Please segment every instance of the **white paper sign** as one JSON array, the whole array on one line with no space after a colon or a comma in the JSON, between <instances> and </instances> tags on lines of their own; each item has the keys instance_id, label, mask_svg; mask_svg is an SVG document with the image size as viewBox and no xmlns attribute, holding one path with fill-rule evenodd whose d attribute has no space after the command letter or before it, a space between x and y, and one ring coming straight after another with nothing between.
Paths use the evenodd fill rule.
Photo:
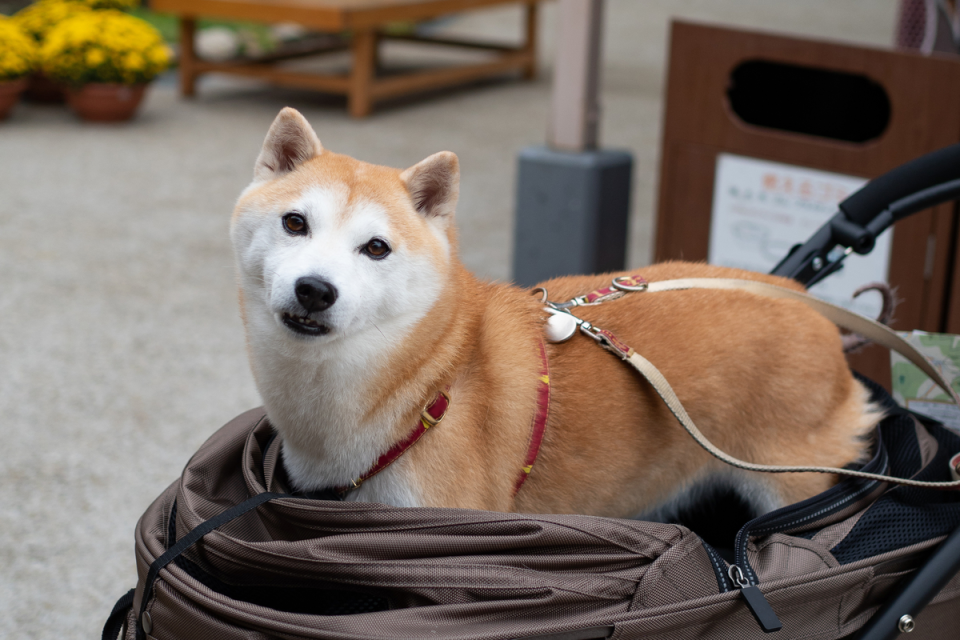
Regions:
<instances>
[{"instance_id":1,"label":"white paper sign","mask_svg":"<svg viewBox=\"0 0 960 640\"><path fill-rule=\"evenodd\" d=\"M861 178L729 154L719 154L716 167L708 260L712 264L768 273L797 244L807 240L838 211L837 205L868 181ZM867 283L887 280L892 233L891 229L878 236L874 250L865 256L852 254L845 259L843 268L812 287L809 292L822 299L871 317L877 317L881 308L881 296L871 291L854 301L852 295L857 288Z\"/></svg>"}]
</instances>

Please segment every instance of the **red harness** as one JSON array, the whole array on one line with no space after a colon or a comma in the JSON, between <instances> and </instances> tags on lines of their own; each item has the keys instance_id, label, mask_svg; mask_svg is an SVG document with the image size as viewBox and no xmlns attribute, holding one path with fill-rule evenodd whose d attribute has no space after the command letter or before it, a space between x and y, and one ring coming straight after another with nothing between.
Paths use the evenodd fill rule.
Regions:
<instances>
[{"instance_id":1,"label":"red harness","mask_svg":"<svg viewBox=\"0 0 960 640\"><path fill-rule=\"evenodd\" d=\"M421 411L420 420L406 439L398 443L378 459L371 469L347 485L333 489L341 497L392 464L420 439L423 434L442 420L450 403L450 397L443 391L438 391L434 400ZM514 488L514 496L520 490L532 470L541 446L549 411L550 391L548 361L542 340L539 344L541 364L537 394L537 412L533 420L527 454ZM557 306L568 307L598 304L621 297L628 292L646 290L647 282L641 275L615 277L612 285L594 291ZM596 329L613 345L619 348L625 353L632 350L607 331Z\"/></svg>"},{"instance_id":2,"label":"red harness","mask_svg":"<svg viewBox=\"0 0 960 640\"><path fill-rule=\"evenodd\" d=\"M542 441L549 411L550 391L548 363L543 342L541 340L539 347L541 358L541 364L539 381L537 393L537 412L533 421L530 441L528 447L528 453L514 489L514 496L519 491L529 475L537 458Z\"/></svg>"},{"instance_id":3,"label":"red harness","mask_svg":"<svg viewBox=\"0 0 960 640\"><path fill-rule=\"evenodd\" d=\"M438 391L434 400L422 410L419 421L407 438L393 446L390 450L381 456L371 469L347 485L334 488L335 492L341 496L359 487L362 483L380 472L394 462L416 443L427 430L441 422L450 403L450 398L445 391ZM542 340L539 345L541 364L537 394L537 412L533 420L531 436L525 461L515 486L514 493L518 492L530 473L537 457L542 441L549 410L549 376L547 358Z\"/></svg>"}]
</instances>

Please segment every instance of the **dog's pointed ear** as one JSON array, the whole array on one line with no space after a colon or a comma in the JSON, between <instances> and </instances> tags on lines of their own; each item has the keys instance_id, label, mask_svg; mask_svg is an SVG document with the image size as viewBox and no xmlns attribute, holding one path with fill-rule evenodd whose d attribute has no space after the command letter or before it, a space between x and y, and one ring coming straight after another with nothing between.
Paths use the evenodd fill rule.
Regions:
<instances>
[{"instance_id":1,"label":"dog's pointed ear","mask_svg":"<svg viewBox=\"0 0 960 640\"><path fill-rule=\"evenodd\" d=\"M400 176L412 200L414 208L422 215L428 218L452 219L456 209L459 191L459 165L457 155L448 151L442 151L432 155L402 172Z\"/></svg>"},{"instance_id":2,"label":"dog's pointed ear","mask_svg":"<svg viewBox=\"0 0 960 640\"><path fill-rule=\"evenodd\" d=\"M309 122L296 110L286 106L278 115L270 127L255 166L254 179L260 181L271 179L290 172L302 163L322 153L324 149Z\"/></svg>"}]
</instances>

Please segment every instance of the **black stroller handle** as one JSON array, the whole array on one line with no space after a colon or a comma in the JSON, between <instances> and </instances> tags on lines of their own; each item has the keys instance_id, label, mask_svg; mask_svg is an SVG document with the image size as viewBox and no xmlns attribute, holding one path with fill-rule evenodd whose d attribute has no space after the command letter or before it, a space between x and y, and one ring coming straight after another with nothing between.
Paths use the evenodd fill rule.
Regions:
<instances>
[{"instance_id":1,"label":"black stroller handle","mask_svg":"<svg viewBox=\"0 0 960 640\"><path fill-rule=\"evenodd\" d=\"M771 273L795 279L807 286L814 284L840 268L845 257L852 252L867 254L873 249L877 236L897 221L919 211L960 197L960 144L954 144L916 159L872 180L838 205L839 211L804 244L795 246Z\"/></svg>"},{"instance_id":2,"label":"black stroller handle","mask_svg":"<svg viewBox=\"0 0 960 640\"><path fill-rule=\"evenodd\" d=\"M872 180L862 188L840 203L839 207L850 221L862 225L869 223L893 203L916 193L947 182L960 179L960 142L924 155L894 169Z\"/></svg>"}]
</instances>

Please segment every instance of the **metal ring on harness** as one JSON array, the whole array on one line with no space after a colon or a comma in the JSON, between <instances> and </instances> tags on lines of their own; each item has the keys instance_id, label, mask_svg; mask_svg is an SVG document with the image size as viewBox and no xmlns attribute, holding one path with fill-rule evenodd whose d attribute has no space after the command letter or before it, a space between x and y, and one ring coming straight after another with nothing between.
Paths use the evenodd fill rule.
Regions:
<instances>
[{"instance_id":1,"label":"metal ring on harness","mask_svg":"<svg viewBox=\"0 0 960 640\"><path fill-rule=\"evenodd\" d=\"M635 282L634 276L619 276L612 279L612 286L617 289L626 292L641 292L647 290L649 283L645 281L640 282L636 284L627 284Z\"/></svg>"}]
</instances>

